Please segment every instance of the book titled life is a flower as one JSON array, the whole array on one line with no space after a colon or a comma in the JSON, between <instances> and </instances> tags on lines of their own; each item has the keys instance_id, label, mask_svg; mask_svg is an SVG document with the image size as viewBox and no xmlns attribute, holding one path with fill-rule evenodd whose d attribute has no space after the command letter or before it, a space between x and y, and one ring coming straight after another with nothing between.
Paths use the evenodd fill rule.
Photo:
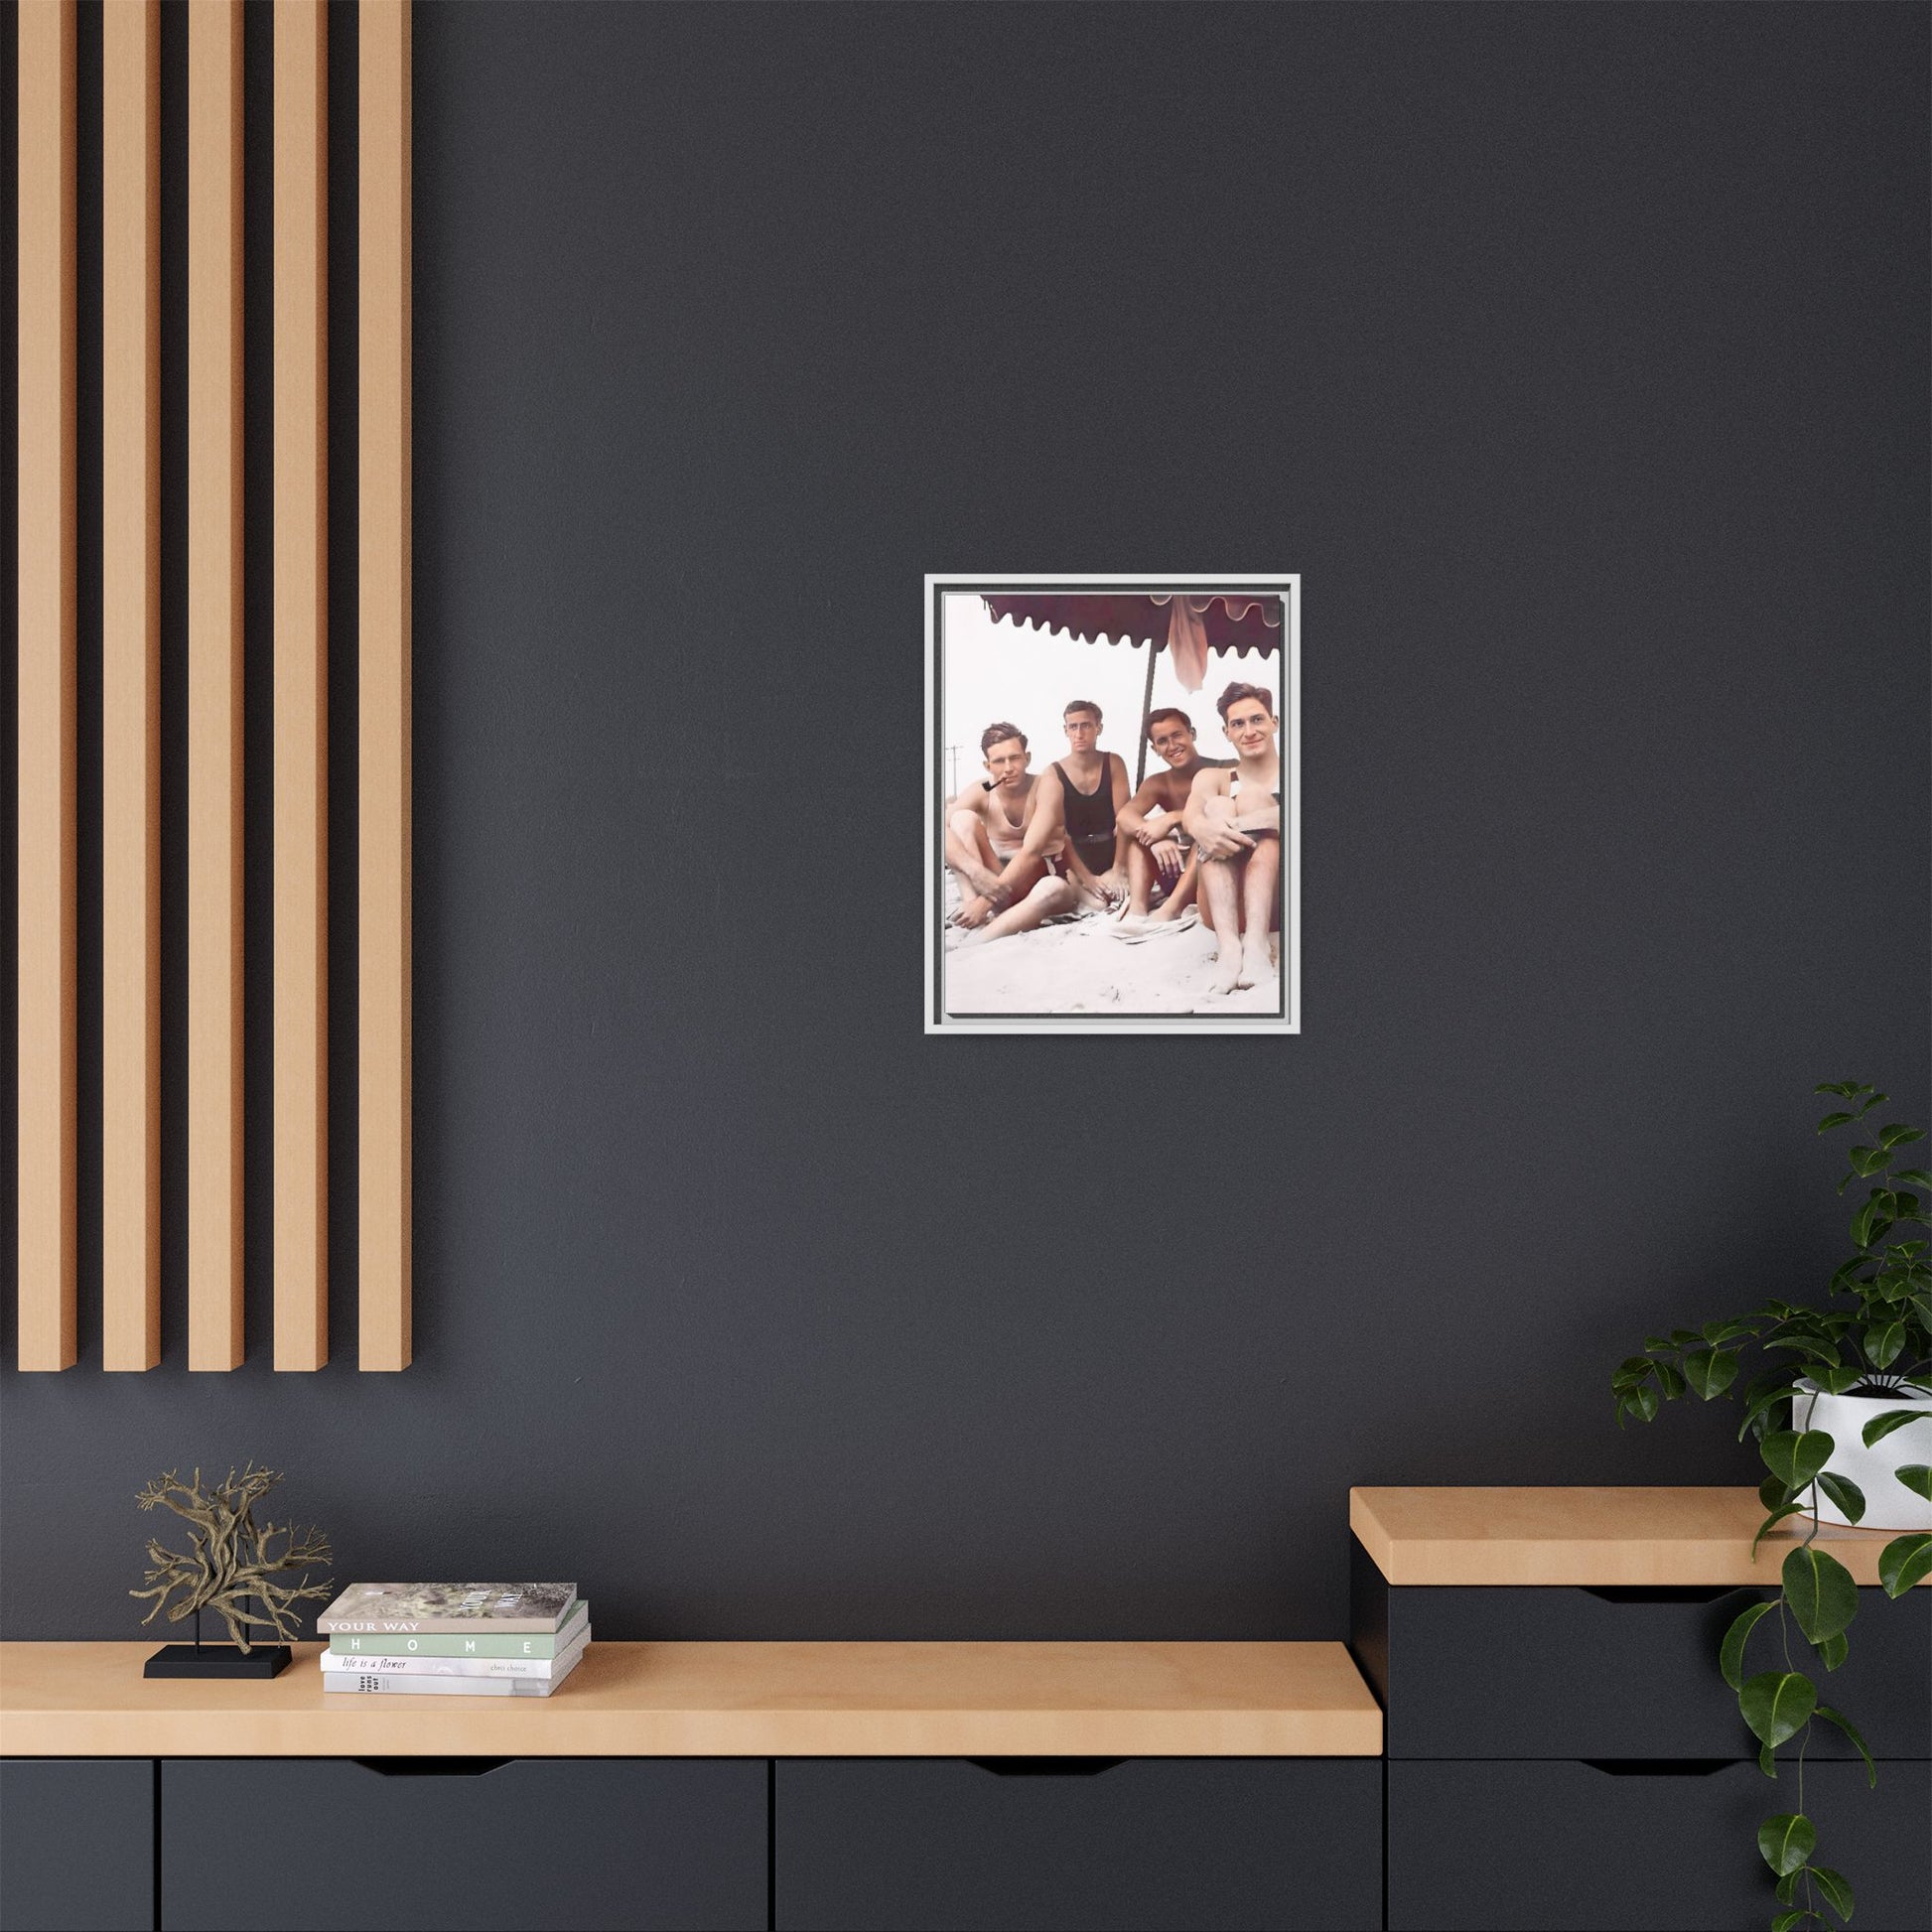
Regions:
<instances>
[{"instance_id":1,"label":"book titled life is a flower","mask_svg":"<svg viewBox=\"0 0 1932 1932\"><path fill-rule=\"evenodd\" d=\"M506 1635L555 1633L577 1599L574 1583L477 1584L473 1583L351 1584L317 1619L317 1631L333 1637L339 1633L381 1635L473 1634L483 1630Z\"/></svg>"}]
</instances>

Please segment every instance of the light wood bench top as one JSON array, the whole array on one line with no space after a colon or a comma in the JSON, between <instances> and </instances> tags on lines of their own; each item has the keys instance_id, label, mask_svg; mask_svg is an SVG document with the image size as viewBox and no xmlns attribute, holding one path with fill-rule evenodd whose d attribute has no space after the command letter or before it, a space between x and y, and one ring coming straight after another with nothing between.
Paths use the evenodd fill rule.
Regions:
<instances>
[{"instance_id":1,"label":"light wood bench top","mask_svg":"<svg viewBox=\"0 0 1932 1932\"><path fill-rule=\"evenodd\" d=\"M1807 1519L1791 1519L1764 1539L1753 1564L1750 1543L1764 1512L1754 1490L1740 1487L1373 1487L1350 1491L1350 1528L1390 1584L1401 1586L1776 1586L1784 1557L1803 1537ZM1825 1525L1817 1539L1863 1585L1876 1585L1878 1552L1898 1533Z\"/></svg>"},{"instance_id":2,"label":"light wood bench top","mask_svg":"<svg viewBox=\"0 0 1932 1932\"><path fill-rule=\"evenodd\" d=\"M1382 1747L1381 1712L1340 1643L592 1643L584 1661L549 1699L324 1695L314 1642L297 1646L294 1663L276 1680L232 1683L143 1679L140 1669L156 1643L0 1643L0 1756L1376 1756Z\"/></svg>"}]
</instances>

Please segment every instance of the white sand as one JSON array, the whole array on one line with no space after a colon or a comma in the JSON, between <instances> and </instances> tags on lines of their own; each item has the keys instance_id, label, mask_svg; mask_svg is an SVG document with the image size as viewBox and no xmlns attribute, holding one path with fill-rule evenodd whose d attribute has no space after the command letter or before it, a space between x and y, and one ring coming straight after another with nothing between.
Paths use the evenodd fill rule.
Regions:
<instances>
[{"instance_id":1,"label":"white sand","mask_svg":"<svg viewBox=\"0 0 1932 1932\"><path fill-rule=\"evenodd\" d=\"M1280 1007L1280 989L1275 980L1219 997L1209 991L1216 942L1213 934L1197 924L1183 931L1162 931L1135 944L1115 936L1113 920L1094 912L1067 923L1047 925L1013 937L949 947L944 964L945 1009L952 1014L1088 1014L1116 1017L1185 1013L1221 1015L1274 1015Z\"/></svg>"}]
</instances>

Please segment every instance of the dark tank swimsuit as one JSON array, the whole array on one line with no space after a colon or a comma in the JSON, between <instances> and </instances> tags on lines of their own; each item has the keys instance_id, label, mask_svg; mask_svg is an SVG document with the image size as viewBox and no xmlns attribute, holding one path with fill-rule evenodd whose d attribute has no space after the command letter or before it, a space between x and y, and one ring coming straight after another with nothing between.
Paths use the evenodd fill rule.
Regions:
<instances>
[{"instance_id":1,"label":"dark tank swimsuit","mask_svg":"<svg viewBox=\"0 0 1932 1932\"><path fill-rule=\"evenodd\" d=\"M1062 788L1064 828L1071 847L1091 874L1098 878L1113 869L1116 841L1116 816L1111 790L1111 762L1103 756L1099 780L1093 792L1081 792L1058 761L1052 767Z\"/></svg>"}]
</instances>

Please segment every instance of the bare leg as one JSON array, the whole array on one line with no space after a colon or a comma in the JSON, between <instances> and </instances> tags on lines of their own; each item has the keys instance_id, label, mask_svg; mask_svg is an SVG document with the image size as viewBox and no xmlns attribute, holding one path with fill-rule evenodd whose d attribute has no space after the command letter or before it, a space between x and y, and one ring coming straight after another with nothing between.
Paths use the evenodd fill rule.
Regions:
<instances>
[{"instance_id":1,"label":"bare leg","mask_svg":"<svg viewBox=\"0 0 1932 1932\"><path fill-rule=\"evenodd\" d=\"M1024 898L968 937L964 944L982 943L1033 929L1048 918L1075 908L1077 897L1072 886L1064 880L1049 875L1040 878Z\"/></svg>"},{"instance_id":2,"label":"bare leg","mask_svg":"<svg viewBox=\"0 0 1932 1932\"><path fill-rule=\"evenodd\" d=\"M1236 988L1240 967L1239 887L1236 875L1243 860L1210 860L1201 864L1199 892L1205 921L1216 934L1217 945L1210 991L1224 994Z\"/></svg>"},{"instance_id":3,"label":"bare leg","mask_svg":"<svg viewBox=\"0 0 1932 1932\"><path fill-rule=\"evenodd\" d=\"M958 878L963 896L970 897L988 892L1001 874L1002 864L991 847L984 822L975 812L958 811L948 818L944 850L946 863Z\"/></svg>"},{"instance_id":4,"label":"bare leg","mask_svg":"<svg viewBox=\"0 0 1932 1932\"><path fill-rule=\"evenodd\" d=\"M1136 840L1128 847L1129 898L1126 916L1136 919L1148 917L1150 908L1150 897L1158 876L1158 867L1148 851Z\"/></svg>"},{"instance_id":5,"label":"bare leg","mask_svg":"<svg viewBox=\"0 0 1932 1932\"><path fill-rule=\"evenodd\" d=\"M1261 838L1247 861L1241 886L1243 941L1240 972L1235 984L1244 987L1264 983L1274 971L1269 945L1269 932L1275 910L1276 891L1280 875L1281 841L1277 838Z\"/></svg>"},{"instance_id":6,"label":"bare leg","mask_svg":"<svg viewBox=\"0 0 1932 1932\"><path fill-rule=\"evenodd\" d=\"M1171 888L1163 905L1151 915L1156 922L1165 922L1177 918L1195 899L1200 867L1197 856L1191 855L1178 878Z\"/></svg>"}]
</instances>

